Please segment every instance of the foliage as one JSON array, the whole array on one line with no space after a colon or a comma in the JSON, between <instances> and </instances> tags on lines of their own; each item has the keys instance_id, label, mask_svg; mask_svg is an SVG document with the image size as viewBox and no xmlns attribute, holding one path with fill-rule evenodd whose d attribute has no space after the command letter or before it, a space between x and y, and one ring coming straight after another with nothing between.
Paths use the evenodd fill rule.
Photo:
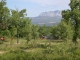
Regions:
<instances>
[{"instance_id":1,"label":"foliage","mask_svg":"<svg viewBox=\"0 0 80 60\"><path fill-rule=\"evenodd\" d=\"M68 40L73 38L73 35L74 29L71 23L71 21L68 21L68 25L63 19L60 24L58 26L54 26L52 30L52 36L56 39Z\"/></svg>"},{"instance_id":2,"label":"foliage","mask_svg":"<svg viewBox=\"0 0 80 60\"><path fill-rule=\"evenodd\" d=\"M80 57L80 45L79 47L75 46L76 45L71 42L72 41L62 42L64 41L60 42L56 41L57 42L53 41L50 41L50 45L49 43L48 45L49 41L46 40L45 42L43 40L41 41L40 39L40 42L39 41L35 40L35 43L34 41L30 41L27 45L23 45L25 44L23 43L19 45L17 43L16 47L14 44L10 46L11 45L7 45L8 48L6 48L5 49L4 53L0 54L0 59L3 60L36 60L34 59L41 60L63 60L61 59L66 60L79 60L80 59L79 55ZM19 47L23 46L23 48L27 47L25 46L31 46L29 48L25 49L23 49ZM44 43L43 42L45 43L43 44L43 46L42 46L38 47L35 46L39 46L39 43ZM46 47L47 48L43 47L44 46L46 46ZM13 48L10 50L8 49ZM33 44L34 43L34 47ZM40 44L41 46L42 44ZM4 46L6 47L6 45ZM9 46L11 47L8 47Z\"/></svg>"},{"instance_id":3,"label":"foliage","mask_svg":"<svg viewBox=\"0 0 80 60\"><path fill-rule=\"evenodd\" d=\"M9 15L9 10L6 6L6 1L4 0L0 0L0 33L3 37L5 34L4 34L7 29L7 22Z\"/></svg>"},{"instance_id":4,"label":"foliage","mask_svg":"<svg viewBox=\"0 0 80 60\"><path fill-rule=\"evenodd\" d=\"M73 42L75 42L76 44L79 33L80 25L80 0L70 0L70 4L69 5L71 9L69 10L63 10L62 13L62 17L65 21L66 23L70 20L72 23L74 27L74 29Z\"/></svg>"},{"instance_id":5,"label":"foliage","mask_svg":"<svg viewBox=\"0 0 80 60\"><path fill-rule=\"evenodd\" d=\"M26 9L23 9L19 11L19 10L17 7L16 10L8 9L8 7L6 7L6 1L5 0L1 0L0 3L0 35L2 36L6 36L12 38L13 37L17 37L17 43L19 43L19 38L22 37L22 38L25 37L28 41L32 39L31 35L32 37L32 31L31 33L32 29L32 24L30 19L25 16L27 16L26 11Z\"/></svg>"},{"instance_id":6,"label":"foliage","mask_svg":"<svg viewBox=\"0 0 80 60\"><path fill-rule=\"evenodd\" d=\"M34 40L38 38L39 38L39 34L38 29L39 31L39 26L37 25L32 25L32 35Z\"/></svg>"},{"instance_id":7,"label":"foliage","mask_svg":"<svg viewBox=\"0 0 80 60\"><path fill-rule=\"evenodd\" d=\"M39 33L40 38L42 35L47 36L50 32L48 27L44 24L44 25L39 27L39 32L38 30Z\"/></svg>"}]
</instances>

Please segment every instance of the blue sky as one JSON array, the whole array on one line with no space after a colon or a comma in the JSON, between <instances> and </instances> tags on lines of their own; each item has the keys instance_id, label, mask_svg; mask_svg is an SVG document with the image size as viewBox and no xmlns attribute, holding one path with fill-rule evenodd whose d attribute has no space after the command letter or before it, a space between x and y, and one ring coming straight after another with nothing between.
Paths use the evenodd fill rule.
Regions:
<instances>
[{"instance_id":1,"label":"blue sky","mask_svg":"<svg viewBox=\"0 0 80 60\"><path fill-rule=\"evenodd\" d=\"M6 0L7 4L7 5L10 9L14 9L18 8L19 10L24 9L28 10L27 11L27 16L29 17L33 17L37 16L42 12L53 11L58 10L62 10L69 9L68 3L69 5L70 1L71 0Z\"/></svg>"}]
</instances>

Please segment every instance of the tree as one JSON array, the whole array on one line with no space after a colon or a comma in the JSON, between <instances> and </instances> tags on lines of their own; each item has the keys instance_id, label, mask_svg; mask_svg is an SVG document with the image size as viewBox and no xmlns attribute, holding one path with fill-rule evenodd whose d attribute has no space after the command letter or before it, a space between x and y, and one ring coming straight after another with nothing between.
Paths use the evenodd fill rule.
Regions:
<instances>
[{"instance_id":1,"label":"tree","mask_svg":"<svg viewBox=\"0 0 80 60\"><path fill-rule=\"evenodd\" d=\"M39 27L39 34L40 38L42 35L46 36L48 32L47 29L46 25L44 23L44 25Z\"/></svg>"},{"instance_id":2,"label":"tree","mask_svg":"<svg viewBox=\"0 0 80 60\"><path fill-rule=\"evenodd\" d=\"M72 39L73 33L73 27L70 21L68 21L68 25L63 19L58 26L54 26L52 31L52 35L54 39L58 39L67 40Z\"/></svg>"},{"instance_id":3,"label":"tree","mask_svg":"<svg viewBox=\"0 0 80 60\"><path fill-rule=\"evenodd\" d=\"M52 32L51 36L55 39L59 39L59 37L60 31L58 31L57 26L52 26L51 34Z\"/></svg>"},{"instance_id":4,"label":"tree","mask_svg":"<svg viewBox=\"0 0 80 60\"><path fill-rule=\"evenodd\" d=\"M38 29L39 31L39 26L37 25L32 25L32 35L34 40L38 38L39 38L39 34Z\"/></svg>"},{"instance_id":5,"label":"tree","mask_svg":"<svg viewBox=\"0 0 80 60\"><path fill-rule=\"evenodd\" d=\"M16 33L17 37L17 43L19 43L19 35L21 27L22 20L24 20L24 18L27 14L26 13L26 9L24 9L20 11L17 9L15 10L11 10L11 14L10 21L9 20L10 24L9 22L11 29L12 30L14 29L12 28L16 28L16 29L17 35ZM12 31L10 32L13 33Z\"/></svg>"},{"instance_id":6,"label":"tree","mask_svg":"<svg viewBox=\"0 0 80 60\"><path fill-rule=\"evenodd\" d=\"M74 31L73 40L72 38L73 42L75 42L76 44L77 40L79 33L78 34L80 27L80 0L70 0L70 4L69 5L71 9L70 10L66 10L62 11L62 17L65 21L66 23L70 20L72 23L74 27Z\"/></svg>"},{"instance_id":7,"label":"tree","mask_svg":"<svg viewBox=\"0 0 80 60\"><path fill-rule=\"evenodd\" d=\"M27 44L32 38L32 24L30 19L29 18L25 18L25 25L23 29L24 29L24 33L27 41Z\"/></svg>"},{"instance_id":8,"label":"tree","mask_svg":"<svg viewBox=\"0 0 80 60\"><path fill-rule=\"evenodd\" d=\"M10 18L8 18L10 14L9 15L10 12L8 8L6 6L6 1L4 0L0 0L0 33L2 36L6 35L5 32L7 33L8 32L7 27L8 29L7 24L7 20Z\"/></svg>"},{"instance_id":9,"label":"tree","mask_svg":"<svg viewBox=\"0 0 80 60\"><path fill-rule=\"evenodd\" d=\"M27 16L26 11L26 9L19 10L19 9L14 10L10 9L10 11L6 6L6 1L4 0L0 0L0 34L1 36L6 35L4 36L8 35L9 36L10 34L11 38L14 36L18 37L17 38L17 43L19 43L19 37L26 37L27 41L27 42L31 40L32 38L32 24L30 19L25 16ZM36 30L37 30L37 29L36 28Z\"/></svg>"}]
</instances>

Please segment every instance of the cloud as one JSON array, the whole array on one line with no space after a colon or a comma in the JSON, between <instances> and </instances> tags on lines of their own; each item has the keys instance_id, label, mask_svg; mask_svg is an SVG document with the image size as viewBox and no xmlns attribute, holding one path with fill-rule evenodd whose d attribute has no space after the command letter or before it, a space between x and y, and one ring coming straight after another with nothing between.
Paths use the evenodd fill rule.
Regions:
<instances>
[{"instance_id":1,"label":"cloud","mask_svg":"<svg viewBox=\"0 0 80 60\"><path fill-rule=\"evenodd\" d=\"M40 24L46 24L44 23L37 23Z\"/></svg>"},{"instance_id":2,"label":"cloud","mask_svg":"<svg viewBox=\"0 0 80 60\"><path fill-rule=\"evenodd\" d=\"M42 6L48 6L46 5L55 6L60 6L64 5L64 6L69 4L70 0L18 0L21 1L30 2L40 4Z\"/></svg>"},{"instance_id":3,"label":"cloud","mask_svg":"<svg viewBox=\"0 0 80 60\"><path fill-rule=\"evenodd\" d=\"M51 24L55 23L57 22L48 22Z\"/></svg>"}]
</instances>

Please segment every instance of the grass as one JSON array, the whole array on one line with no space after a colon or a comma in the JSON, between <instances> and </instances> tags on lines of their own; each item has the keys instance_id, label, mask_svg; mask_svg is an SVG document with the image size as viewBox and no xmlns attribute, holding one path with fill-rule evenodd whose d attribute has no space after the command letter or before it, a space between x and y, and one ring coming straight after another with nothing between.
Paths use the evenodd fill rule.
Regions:
<instances>
[{"instance_id":1,"label":"grass","mask_svg":"<svg viewBox=\"0 0 80 60\"><path fill-rule=\"evenodd\" d=\"M0 44L0 53L1 51L0 55L0 59L3 60L80 60L80 41L75 47L75 44L74 44L70 41L54 40L50 40L52 41L48 40L44 39L46 40L39 40L41 39L36 40L32 40L28 43L25 41L27 40L21 39L19 41L20 44L16 44L17 40L16 42L16 39L12 41L12 44L8 44L10 43L10 40L7 41L2 44Z\"/></svg>"}]
</instances>

